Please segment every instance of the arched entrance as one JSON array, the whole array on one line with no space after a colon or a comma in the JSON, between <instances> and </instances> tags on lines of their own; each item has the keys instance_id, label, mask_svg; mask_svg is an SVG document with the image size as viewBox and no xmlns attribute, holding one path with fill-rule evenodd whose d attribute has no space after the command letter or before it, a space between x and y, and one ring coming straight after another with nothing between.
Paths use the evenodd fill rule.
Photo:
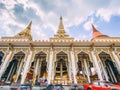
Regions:
<instances>
[{"instance_id":1,"label":"arched entrance","mask_svg":"<svg viewBox=\"0 0 120 90\"><path fill-rule=\"evenodd\" d=\"M1 67L3 56L4 58L4 54L1 50L0 53L0 65Z\"/></svg>"},{"instance_id":2,"label":"arched entrance","mask_svg":"<svg viewBox=\"0 0 120 90\"><path fill-rule=\"evenodd\" d=\"M67 54L62 51L57 54L56 55L55 69L55 77L56 83L62 84L66 84L68 80L68 58Z\"/></svg>"},{"instance_id":3,"label":"arched entrance","mask_svg":"<svg viewBox=\"0 0 120 90\"><path fill-rule=\"evenodd\" d=\"M26 79L29 80L31 80L34 84L36 82L40 82L40 80L43 80L43 82L45 78L46 79L48 74L47 73L47 63L46 59L47 55L43 52L42 51L38 53L35 55L35 56L34 60L31 65L30 70L28 71ZM44 85L44 81L43 83L40 83Z\"/></svg>"},{"instance_id":4,"label":"arched entrance","mask_svg":"<svg viewBox=\"0 0 120 90\"><path fill-rule=\"evenodd\" d=\"M17 82L18 80L20 83L21 78L20 75L21 77L21 73L22 67L24 62L23 62L25 55L21 50L20 52L16 53L18 54L15 54L13 58L8 65L8 66L5 72L2 76L2 78L4 78L6 82L15 82L17 78Z\"/></svg>"},{"instance_id":5,"label":"arched entrance","mask_svg":"<svg viewBox=\"0 0 120 90\"><path fill-rule=\"evenodd\" d=\"M101 67L103 71L104 70L106 71L104 72L101 73L104 75L102 75L104 79L107 79L107 78L108 77L109 82L110 81L114 83L118 83L116 82L120 81L120 74L119 74L116 66L114 62L111 58L110 55L104 52L101 52L99 55L100 59L102 63L99 65L103 66ZM106 74L106 75L107 77L106 76L105 78L105 74ZM106 73L105 72L106 72L108 72Z\"/></svg>"},{"instance_id":6,"label":"arched entrance","mask_svg":"<svg viewBox=\"0 0 120 90\"><path fill-rule=\"evenodd\" d=\"M93 63L91 62L88 54L84 52L80 52L78 55L78 63L77 61L78 68L77 77L78 83L90 82L88 83L92 82L90 81L98 80L98 76L94 67L93 68Z\"/></svg>"}]
</instances>

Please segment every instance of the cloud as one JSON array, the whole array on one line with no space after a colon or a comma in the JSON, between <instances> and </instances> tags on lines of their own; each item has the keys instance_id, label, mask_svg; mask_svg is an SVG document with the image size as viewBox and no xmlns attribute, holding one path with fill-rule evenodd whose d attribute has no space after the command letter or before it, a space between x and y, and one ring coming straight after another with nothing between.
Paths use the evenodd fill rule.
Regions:
<instances>
[{"instance_id":1,"label":"cloud","mask_svg":"<svg viewBox=\"0 0 120 90\"><path fill-rule=\"evenodd\" d=\"M93 0L92 2L89 0L69 0L69 3L68 0L54 0L54 2L53 2L49 0L10 0L12 1L6 0L1 0L0 3L0 27L1 25L0 30L4 30L1 32L3 32L0 36L13 35L14 35L24 29L28 23L32 20L33 21L32 30L32 34L35 40L36 39L45 39L49 38L48 32L52 35L51 33L56 33L58 29L59 19L60 16L63 16L63 22L66 30L72 35L72 31L71 33L68 28L71 27L76 26L80 26L82 23L85 30L89 31L91 28L90 24L95 22L94 19L94 15L93 17L91 13L94 12L95 16L101 20L104 20L105 22L109 22L112 16L115 15L120 15L120 10L119 5L120 7L120 1L118 0ZM88 38L91 36L84 36L83 34L83 38ZM49 31L47 32L44 31Z\"/></svg>"},{"instance_id":2,"label":"cloud","mask_svg":"<svg viewBox=\"0 0 120 90\"><path fill-rule=\"evenodd\" d=\"M89 7L93 7L91 8L97 9L102 7L105 8L109 6L111 4L112 0L91 0L93 1L89 0L83 0L83 2ZM113 0L113 1L114 1L115 0Z\"/></svg>"},{"instance_id":3,"label":"cloud","mask_svg":"<svg viewBox=\"0 0 120 90\"><path fill-rule=\"evenodd\" d=\"M41 0L43 1L36 0L32 0L33 2L40 6L41 9L47 13L54 9L55 9L55 8L57 4L55 2L56 0L53 2L52 2L48 0Z\"/></svg>"},{"instance_id":4,"label":"cloud","mask_svg":"<svg viewBox=\"0 0 120 90\"><path fill-rule=\"evenodd\" d=\"M5 5L2 3L0 3L0 9L5 9Z\"/></svg>"},{"instance_id":5,"label":"cloud","mask_svg":"<svg viewBox=\"0 0 120 90\"><path fill-rule=\"evenodd\" d=\"M13 11L14 14L17 20L18 21L24 23L26 22L27 24L30 20L34 19L32 20L36 20L40 21L41 19L37 14L36 16L36 11L30 7L25 9L23 5L22 4L18 4L14 6Z\"/></svg>"},{"instance_id":6,"label":"cloud","mask_svg":"<svg viewBox=\"0 0 120 90\"><path fill-rule=\"evenodd\" d=\"M97 11L96 16L101 18L103 20L107 22L109 22L112 16L115 15L120 15L120 8L119 7L117 8L108 8L106 9L102 8Z\"/></svg>"},{"instance_id":7,"label":"cloud","mask_svg":"<svg viewBox=\"0 0 120 90\"><path fill-rule=\"evenodd\" d=\"M96 15L96 16L101 18L101 20L103 20L107 22L109 22L112 16L116 15L120 15L120 6L119 8L120 4L120 0L109 0L112 1L108 4L110 5L105 8L101 7L97 10Z\"/></svg>"},{"instance_id":8,"label":"cloud","mask_svg":"<svg viewBox=\"0 0 120 90\"><path fill-rule=\"evenodd\" d=\"M91 30L91 24L94 24L93 18L92 18L86 22L85 23L83 26L85 30Z\"/></svg>"},{"instance_id":9,"label":"cloud","mask_svg":"<svg viewBox=\"0 0 120 90\"><path fill-rule=\"evenodd\" d=\"M78 38L76 39L79 40L89 40L91 39L87 37L90 35L83 34L79 34Z\"/></svg>"}]
</instances>

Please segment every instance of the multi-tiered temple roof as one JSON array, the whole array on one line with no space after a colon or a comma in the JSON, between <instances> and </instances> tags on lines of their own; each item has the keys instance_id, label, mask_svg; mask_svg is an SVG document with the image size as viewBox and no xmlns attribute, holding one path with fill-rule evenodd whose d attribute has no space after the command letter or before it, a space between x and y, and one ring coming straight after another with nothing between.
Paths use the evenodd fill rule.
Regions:
<instances>
[{"instance_id":1,"label":"multi-tiered temple roof","mask_svg":"<svg viewBox=\"0 0 120 90\"><path fill-rule=\"evenodd\" d=\"M20 32L16 35L12 37L2 37L0 40L0 41L3 45L3 41L5 43L23 44L24 43L25 45L25 43L29 44L30 43L34 45L51 45L49 44L54 43L54 45L61 45L61 42L64 42L63 46L66 45L72 45L70 44L77 46L91 46L94 42L94 45L101 45L98 43L104 42L101 44L109 46L111 44L115 43L115 45L118 45L120 42L120 37L110 37L101 33L100 31L96 29L94 25L92 23L92 31L93 31L91 40L76 40L68 35L65 31L63 23L63 20L61 16L60 18L60 22L59 24L57 33L52 37L48 40L32 40L31 30L32 20L29 24L24 30Z\"/></svg>"}]
</instances>

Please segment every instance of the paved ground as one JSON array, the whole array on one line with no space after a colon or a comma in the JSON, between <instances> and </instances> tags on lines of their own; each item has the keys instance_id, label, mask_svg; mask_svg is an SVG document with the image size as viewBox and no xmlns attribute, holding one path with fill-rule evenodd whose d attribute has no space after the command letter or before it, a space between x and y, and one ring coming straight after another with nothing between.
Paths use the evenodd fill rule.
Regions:
<instances>
[{"instance_id":1,"label":"paved ground","mask_svg":"<svg viewBox=\"0 0 120 90\"><path fill-rule=\"evenodd\" d=\"M10 86L0 86L0 90L10 90Z\"/></svg>"},{"instance_id":2,"label":"paved ground","mask_svg":"<svg viewBox=\"0 0 120 90\"><path fill-rule=\"evenodd\" d=\"M66 90L83 90L83 86L79 86L77 87L79 88L75 89L75 87L69 86L63 86L65 89ZM9 86L0 86L0 90L16 90L17 87ZM47 87L32 87L32 90L43 90Z\"/></svg>"}]
</instances>

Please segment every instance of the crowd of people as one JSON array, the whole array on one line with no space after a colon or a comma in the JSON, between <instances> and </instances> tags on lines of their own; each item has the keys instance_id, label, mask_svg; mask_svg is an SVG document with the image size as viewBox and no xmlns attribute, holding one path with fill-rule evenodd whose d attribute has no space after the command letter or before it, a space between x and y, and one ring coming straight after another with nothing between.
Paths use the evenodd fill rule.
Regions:
<instances>
[{"instance_id":1,"label":"crowd of people","mask_svg":"<svg viewBox=\"0 0 120 90\"><path fill-rule=\"evenodd\" d=\"M38 78L40 79L35 81L35 85L37 85L41 86L46 85L47 87L48 82L46 78Z\"/></svg>"}]
</instances>

